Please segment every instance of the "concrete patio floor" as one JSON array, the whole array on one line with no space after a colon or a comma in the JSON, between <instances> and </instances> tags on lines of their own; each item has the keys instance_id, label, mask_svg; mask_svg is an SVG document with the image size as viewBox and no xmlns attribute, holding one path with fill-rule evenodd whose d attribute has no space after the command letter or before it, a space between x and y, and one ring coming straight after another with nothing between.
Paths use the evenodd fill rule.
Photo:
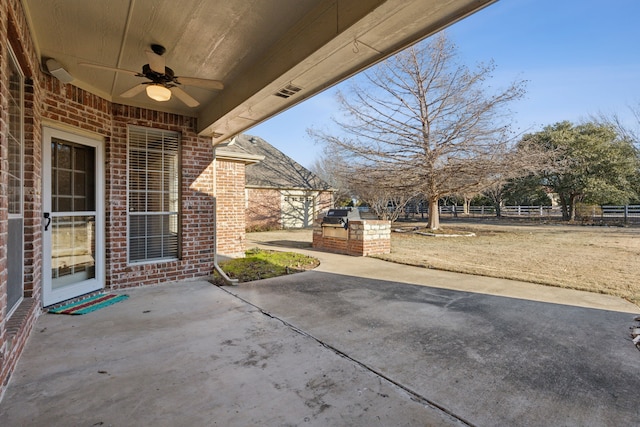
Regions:
<instances>
[{"instance_id":1,"label":"concrete patio floor","mask_svg":"<svg viewBox=\"0 0 640 427\"><path fill-rule=\"evenodd\" d=\"M0 426L131 426L148 425L171 426L281 426L304 425L326 426L555 425L637 425L640 418L640 355L628 335L639 308L617 298L501 280L401 266L369 258L355 258L296 248L322 260L317 270L222 289L205 282L186 282L129 290L130 299L84 316L41 315L0 405ZM270 247L297 246L277 239L259 243Z\"/></svg>"}]
</instances>

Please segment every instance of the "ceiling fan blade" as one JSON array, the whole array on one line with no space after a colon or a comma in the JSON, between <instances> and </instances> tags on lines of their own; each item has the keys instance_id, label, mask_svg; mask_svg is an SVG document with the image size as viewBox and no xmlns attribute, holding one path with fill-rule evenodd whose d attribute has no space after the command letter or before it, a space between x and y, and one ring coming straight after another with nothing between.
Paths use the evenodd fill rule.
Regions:
<instances>
[{"instance_id":1,"label":"ceiling fan blade","mask_svg":"<svg viewBox=\"0 0 640 427\"><path fill-rule=\"evenodd\" d=\"M200 78L186 77L176 77L177 82L184 85L197 87L212 90L221 90L224 88L224 84L217 80L204 79Z\"/></svg>"},{"instance_id":2,"label":"ceiling fan blade","mask_svg":"<svg viewBox=\"0 0 640 427\"><path fill-rule=\"evenodd\" d=\"M83 66L100 69L117 72L126 73L132 75L137 76L141 73L139 73L135 71L118 68L106 66L98 64L87 63L85 62L81 62L77 65Z\"/></svg>"},{"instance_id":3,"label":"ceiling fan blade","mask_svg":"<svg viewBox=\"0 0 640 427\"><path fill-rule=\"evenodd\" d=\"M125 98L129 98L133 97L142 92L145 90L146 86L145 84L139 84L124 92L120 95L121 97Z\"/></svg>"},{"instance_id":4,"label":"ceiling fan blade","mask_svg":"<svg viewBox=\"0 0 640 427\"><path fill-rule=\"evenodd\" d=\"M173 87L169 89L171 90L171 92L180 100L185 104L190 107L196 107L200 105L200 103L180 88L178 87Z\"/></svg>"},{"instance_id":5,"label":"ceiling fan blade","mask_svg":"<svg viewBox=\"0 0 640 427\"><path fill-rule=\"evenodd\" d=\"M154 72L165 75L165 59L161 56L150 50L145 50L146 55L148 60L149 66Z\"/></svg>"}]
</instances>

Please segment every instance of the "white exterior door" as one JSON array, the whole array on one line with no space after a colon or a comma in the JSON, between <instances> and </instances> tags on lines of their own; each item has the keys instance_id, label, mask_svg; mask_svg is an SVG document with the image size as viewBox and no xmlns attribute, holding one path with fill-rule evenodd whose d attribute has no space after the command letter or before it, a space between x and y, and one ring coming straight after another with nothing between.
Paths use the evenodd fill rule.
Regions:
<instances>
[{"instance_id":1,"label":"white exterior door","mask_svg":"<svg viewBox=\"0 0 640 427\"><path fill-rule=\"evenodd\" d=\"M50 128L44 127L43 133L43 305L47 306L103 288L105 283L104 238L104 198L103 145L101 141Z\"/></svg>"}]
</instances>

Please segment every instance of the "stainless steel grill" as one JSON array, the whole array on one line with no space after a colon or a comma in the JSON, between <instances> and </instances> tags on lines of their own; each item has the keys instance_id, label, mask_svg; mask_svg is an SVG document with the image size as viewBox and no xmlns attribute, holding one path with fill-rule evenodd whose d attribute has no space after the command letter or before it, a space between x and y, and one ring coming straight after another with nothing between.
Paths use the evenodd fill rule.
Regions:
<instances>
[{"instance_id":1,"label":"stainless steel grill","mask_svg":"<svg viewBox=\"0 0 640 427\"><path fill-rule=\"evenodd\" d=\"M361 218L360 213L358 209L350 208L342 208L338 209L330 209L320 224L324 227L343 227L344 229L348 229L348 224L350 220L360 220Z\"/></svg>"}]
</instances>

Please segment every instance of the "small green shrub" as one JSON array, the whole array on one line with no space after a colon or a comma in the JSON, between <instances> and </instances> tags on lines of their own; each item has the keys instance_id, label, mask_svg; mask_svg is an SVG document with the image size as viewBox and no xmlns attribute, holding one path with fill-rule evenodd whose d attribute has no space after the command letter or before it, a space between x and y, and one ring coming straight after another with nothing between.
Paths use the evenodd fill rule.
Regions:
<instances>
[{"instance_id":1,"label":"small green shrub","mask_svg":"<svg viewBox=\"0 0 640 427\"><path fill-rule=\"evenodd\" d=\"M597 205L588 204L580 203L576 203L576 217L579 219L587 219L600 218L602 214L602 210L601 206Z\"/></svg>"}]
</instances>

